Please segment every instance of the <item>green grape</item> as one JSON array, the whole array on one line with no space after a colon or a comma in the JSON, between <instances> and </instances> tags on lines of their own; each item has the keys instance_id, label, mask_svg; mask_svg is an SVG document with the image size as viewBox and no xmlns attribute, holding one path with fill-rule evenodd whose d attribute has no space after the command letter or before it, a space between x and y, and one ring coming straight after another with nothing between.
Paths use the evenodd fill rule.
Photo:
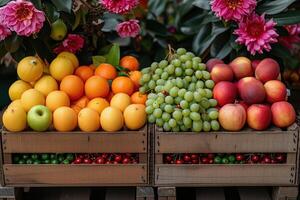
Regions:
<instances>
[{"instance_id":1,"label":"green grape","mask_svg":"<svg viewBox=\"0 0 300 200\"><path fill-rule=\"evenodd\" d=\"M155 122L157 126L158 125L159 127L163 127L164 122L161 118L157 118Z\"/></svg>"},{"instance_id":2,"label":"green grape","mask_svg":"<svg viewBox=\"0 0 300 200\"><path fill-rule=\"evenodd\" d=\"M184 131L182 132L188 131L188 128L184 125L180 125L180 131Z\"/></svg>"},{"instance_id":3,"label":"green grape","mask_svg":"<svg viewBox=\"0 0 300 200\"><path fill-rule=\"evenodd\" d=\"M171 128L168 122L165 122L163 126L164 131L171 131Z\"/></svg>"},{"instance_id":4,"label":"green grape","mask_svg":"<svg viewBox=\"0 0 300 200\"><path fill-rule=\"evenodd\" d=\"M160 108L156 108L155 110L154 108L153 114L155 118L161 118L162 114L162 110Z\"/></svg>"},{"instance_id":5,"label":"green grape","mask_svg":"<svg viewBox=\"0 0 300 200\"><path fill-rule=\"evenodd\" d=\"M151 79L155 81L158 81L156 80L160 79L160 75L156 74L152 75L152 78Z\"/></svg>"},{"instance_id":6,"label":"green grape","mask_svg":"<svg viewBox=\"0 0 300 200\"><path fill-rule=\"evenodd\" d=\"M161 107L160 106L160 105L156 100L152 105L154 109Z\"/></svg>"},{"instance_id":7,"label":"green grape","mask_svg":"<svg viewBox=\"0 0 300 200\"><path fill-rule=\"evenodd\" d=\"M178 59L174 59L174 61L173 59L171 63L176 67L180 67L181 65L181 61Z\"/></svg>"},{"instance_id":8,"label":"green grape","mask_svg":"<svg viewBox=\"0 0 300 200\"><path fill-rule=\"evenodd\" d=\"M183 98L186 92L186 89L183 88L178 91L178 96Z\"/></svg>"},{"instance_id":9,"label":"green grape","mask_svg":"<svg viewBox=\"0 0 300 200\"><path fill-rule=\"evenodd\" d=\"M191 112L190 114L190 118L194 121L200 121L201 119L201 117L199 113L197 112Z\"/></svg>"},{"instance_id":10,"label":"green grape","mask_svg":"<svg viewBox=\"0 0 300 200\"><path fill-rule=\"evenodd\" d=\"M182 100L180 103L180 107L183 109L185 109L189 108L189 104L186 100Z\"/></svg>"},{"instance_id":11,"label":"green grape","mask_svg":"<svg viewBox=\"0 0 300 200\"><path fill-rule=\"evenodd\" d=\"M199 88L198 91L201 96L202 97L206 97L206 93L205 89L201 88Z\"/></svg>"},{"instance_id":12,"label":"green grape","mask_svg":"<svg viewBox=\"0 0 300 200\"><path fill-rule=\"evenodd\" d=\"M218 109L216 108L211 108L207 109L207 111L208 113L212 111L217 111L218 113Z\"/></svg>"},{"instance_id":13,"label":"green grape","mask_svg":"<svg viewBox=\"0 0 300 200\"><path fill-rule=\"evenodd\" d=\"M169 123L170 127L173 128L177 126L177 123L175 119L171 118L168 123Z\"/></svg>"},{"instance_id":14,"label":"green grape","mask_svg":"<svg viewBox=\"0 0 300 200\"><path fill-rule=\"evenodd\" d=\"M201 119L204 121L210 121L209 115L206 113L202 113L201 115Z\"/></svg>"},{"instance_id":15,"label":"green grape","mask_svg":"<svg viewBox=\"0 0 300 200\"><path fill-rule=\"evenodd\" d=\"M179 77L183 74L183 72L182 68L178 67L177 66L175 70L175 74L178 78Z\"/></svg>"},{"instance_id":16,"label":"green grape","mask_svg":"<svg viewBox=\"0 0 300 200\"><path fill-rule=\"evenodd\" d=\"M176 86L176 79L172 78L171 81L174 86Z\"/></svg>"},{"instance_id":17,"label":"green grape","mask_svg":"<svg viewBox=\"0 0 300 200\"><path fill-rule=\"evenodd\" d=\"M153 114L149 114L151 115L148 115L148 122L150 123L154 123L156 119Z\"/></svg>"},{"instance_id":18,"label":"green grape","mask_svg":"<svg viewBox=\"0 0 300 200\"><path fill-rule=\"evenodd\" d=\"M193 121L192 127L192 131L197 132L201 132L203 127L203 125L202 121Z\"/></svg>"},{"instance_id":19,"label":"green grape","mask_svg":"<svg viewBox=\"0 0 300 200\"><path fill-rule=\"evenodd\" d=\"M183 119L183 123L186 127L191 128L192 126L192 120L188 117L184 117Z\"/></svg>"},{"instance_id":20,"label":"green grape","mask_svg":"<svg viewBox=\"0 0 300 200\"><path fill-rule=\"evenodd\" d=\"M215 85L214 81L212 80L206 80L205 82L205 86L210 89L212 89Z\"/></svg>"},{"instance_id":21,"label":"green grape","mask_svg":"<svg viewBox=\"0 0 300 200\"><path fill-rule=\"evenodd\" d=\"M193 101L193 92L187 91L184 96L184 99L189 102Z\"/></svg>"},{"instance_id":22,"label":"green grape","mask_svg":"<svg viewBox=\"0 0 300 200\"><path fill-rule=\"evenodd\" d=\"M200 105L196 103L192 103L190 106L190 110L193 112L198 112L200 108Z\"/></svg>"},{"instance_id":23,"label":"green grape","mask_svg":"<svg viewBox=\"0 0 300 200\"><path fill-rule=\"evenodd\" d=\"M170 65L166 68L166 72L170 75L174 74L175 70L175 69L174 65Z\"/></svg>"},{"instance_id":24,"label":"green grape","mask_svg":"<svg viewBox=\"0 0 300 200\"><path fill-rule=\"evenodd\" d=\"M194 83L190 83L188 87L188 91L194 92L195 90L196 92L196 84Z\"/></svg>"},{"instance_id":25,"label":"green grape","mask_svg":"<svg viewBox=\"0 0 300 200\"><path fill-rule=\"evenodd\" d=\"M218 103L217 100L213 99L209 99L210 107L214 107L217 106Z\"/></svg>"},{"instance_id":26,"label":"green grape","mask_svg":"<svg viewBox=\"0 0 300 200\"><path fill-rule=\"evenodd\" d=\"M203 124L203 129L205 132L209 132L211 130L211 126L210 122L206 121L204 121Z\"/></svg>"},{"instance_id":27,"label":"green grape","mask_svg":"<svg viewBox=\"0 0 300 200\"><path fill-rule=\"evenodd\" d=\"M218 113L219 115L218 111L212 111L208 113L209 118L212 120L216 120L218 117Z\"/></svg>"},{"instance_id":28,"label":"green grape","mask_svg":"<svg viewBox=\"0 0 300 200\"><path fill-rule=\"evenodd\" d=\"M169 76L168 72L163 72L161 76L161 77L163 80L167 80Z\"/></svg>"},{"instance_id":29,"label":"green grape","mask_svg":"<svg viewBox=\"0 0 300 200\"><path fill-rule=\"evenodd\" d=\"M192 69L193 65L193 63L189 60L185 62L185 65L186 69Z\"/></svg>"},{"instance_id":30,"label":"green grape","mask_svg":"<svg viewBox=\"0 0 300 200\"><path fill-rule=\"evenodd\" d=\"M157 86L156 86L154 90L156 90L154 91L158 93L161 92L163 90L163 86L159 85Z\"/></svg>"},{"instance_id":31,"label":"green grape","mask_svg":"<svg viewBox=\"0 0 300 200\"><path fill-rule=\"evenodd\" d=\"M201 70L205 70L206 69L206 65L203 63L199 63L198 69Z\"/></svg>"},{"instance_id":32,"label":"green grape","mask_svg":"<svg viewBox=\"0 0 300 200\"><path fill-rule=\"evenodd\" d=\"M167 104L166 103L162 103L162 105L161 103L159 108L162 110L164 110L164 108Z\"/></svg>"},{"instance_id":33,"label":"green grape","mask_svg":"<svg viewBox=\"0 0 300 200\"><path fill-rule=\"evenodd\" d=\"M213 94L211 90L209 89L205 89L206 94L205 97L209 99L213 97Z\"/></svg>"},{"instance_id":34,"label":"green grape","mask_svg":"<svg viewBox=\"0 0 300 200\"><path fill-rule=\"evenodd\" d=\"M179 97L176 97L174 101L176 105L177 104L178 105L179 103L180 105L180 103L183 99L182 98L178 96Z\"/></svg>"},{"instance_id":35,"label":"green grape","mask_svg":"<svg viewBox=\"0 0 300 200\"><path fill-rule=\"evenodd\" d=\"M148 115L153 113L154 109L152 106L147 106L145 109L145 111Z\"/></svg>"},{"instance_id":36,"label":"green grape","mask_svg":"<svg viewBox=\"0 0 300 200\"><path fill-rule=\"evenodd\" d=\"M164 109L166 111L164 112L171 113L172 113L174 109L172 105L166 105Z\"/></svg>"},{"instance_id":37,"label":"green grape","mask_svg":"<svg viewBox=\"0 0 300 200\"><path fill-rule=\"evenodd\" d=\"M182 63L184 63L189 60L189 55L188 57L185 53L184 55L180 55L180 57L179 58Z\"/></svg>"},{"instance_id":38,"label":"green grape","mask_svg":"<svg viewBox=\"0 0 300 200\"><path fill-rule=\"evenodd\" d=\"M165 98L165 102L168 104L173 104L174 102L174 101L173 97L169 96L166 96Z\"/></svg>"},{"instance_id":39,"label":"green grape","mask_svg":"<svg viewBox=\"0 0 300 200\"><path fill-rule=\"evenodd\" d=\"M164 68L168 65L168 61L167 60L164 60L160 61L158 65L160 68Z\"/></svg>"},{"instance_id":40,"label":"green grape","mask_svg":"<svg viewBox=\"0 0 300 200\"><path fill-rule=\"evenodd\" d=\"M153 62L150 67L150 68L153 72L158 66L158 63L157 62Z\"/></svg>"},{"instance_id":41,"label":"green grape","mask_svg":"<svg viewBox=\"0 0 300 200\"><path fill-rule=\"evenodd\" d=\"M186 69L185 71L185 75L190 76L194 73L193 69Z\"/></svg>"},{"instance_id":42,"label":"green grape","mask_svg":"<svg viewBox=\"0 0 300 200\"><path fill-rule=\"evenodd\" d=\"M193 75L192 78L192 82L195 83L197 82L197 80L196 76Z\"/></svg>"},{"instance_id":43,"label":"green grape","mask_svg":"<svg viewBox=\"0 0 300 200\"><path fill-rule=\"evenodd\" d=\"M189 58L191 61L195 56L195 54L191 52L187 52L186 54Z\"/></svg>"},{"instance_id":44,"label":"green grape","mask_svg":"<svg viewBox=\"0 0 300 200\"><path fill-rule=\"evenodd\" d=\"M182 55L186 53L186 49L182 48L178 48L176 52L178 55Z\"/></svg>"},{"instance_id":45,"label":"green grape","mask_svg":"<svg viewBox=\"0 0 300 200\"><path fill-rule=\"evenodd\" d=\"M199 63L203 62L202 61L200 57L199 57L195 57L191 60Z\"/></svg>"},{"instance_id":46,"label":"green grape","mask_svg":"<svg viewBox=\"0 0 300 200\"><path fill-rule=\"evenodd\" d=\"M184 80L188 83L190 83L192 81L192 77L190 76L185 76Z\"/></svg>"},{"instance_id":47,"label":"green grape","mask_svg":"<svg viewBox=\"0 0 300 200\"><path fill-rule=\"evenodd\" d=\"M195 72L195 74L196 78L200 80L201 78L202 80L203 73L202 75L202 71L198 70Z\"/></svg>"},{"instance_id":48,"label":"green grape","mask_svg":"<svg viewBox=\"0 0 300 200\"><path fill-rule=\"evenodd\" d=\"M180 121L182 119L182 115L181 111L177 110L175 110L172 114L172 116L176 121Z\"/></svg>"},{"instance_id":49,"label":"green grape","mask_svg":"<svg viewBox=\"0 0 300 200\"><path fill-rule=\"evenodd\" d=\"M203 78L206 80L209 80L210 78L210 73L206 71L202 71Z\"/></svg>"},{"instance_id":50,"label":"green grape","mask_svg":"<svg viewBox=\"0 0 300 200\"><path fill-rule=\"evenodd\" d=\"M182 79L180 78L176 78L176 84L178 88L183 88L184 84Z\"/></svg>"},{"instance_id":51,"label":"green grape","mask_svg":"<svg viewBox=\"0 0 300 200\"><path fill-rule=\"evenodd\" d=\"M147 99L146 104L145 102L146 106L149 106L153 104L154 100L155 99Z\"/></svg>"},{"instance_id":52,"label":"green grape","mask_svg":"<svg viewBox=\"0 0 300 200\"><path fill-rule=\"evenodd\" d=\"M149 93L147 97L148 99L152 99L154 100L159 96L157 94L153 93Z\"/></svg>"},{"instance_id":53,"label":"green grape","mask_svg":"<svg viewBox=\"0 0 300 200\"><path fill-rule=\"evenodd\" d=\"M164 90L168 91L174 86L171 82L171 81L168 80L164 86Z\"/></svg>"},{"instance_id":54,"label":"green grape","mask_svg":"<svg viewBox=\"0 0 300 200\"><path fill-rule=\"evenodd\" d=\"M212 120L211 123L211 129L215 131L218 131L220 129L220 125L218 121L216 120Z\"/></svg>"},{"instance_id":55,"label":"green grape","mask_svg":"<svg viewBox=\"0 0 300 200\"><path fill-rule=\"evenodd\" d=\"M180 127L178 126L175 127L171 129L173 130L171 131L175 132L179 132L180 131Z\"/></svg>"},{"instance_id":56,"label":"green grape","mask_svg":"<svg viewBox=\"0 0 300 200\"><path fill-rule=\"evenodd\" d=\"M169 92L170 96L175 97L179 96L178 95L179 88L177 87L172 87Z\"/></svg>"},{"instance_id":57,"label":"green grape","mask_svg":"<svg viewBox=\"0 0 300 200\"><path fill-rule=\"evenodd\" d=\"M139 92L142 92L140 93L145 94L147 91L147 87L145 86L143 86L139 88Z\"/></svg>"},{"instance_id":58,"label":"green grape","mask_svg":"<svg viewBox=\"0 0 300 200\"><path fill-rule=\"evenodd\" d=\"M146 67L148 68L144 68L141 70L142 74L146 74L150 73L151 70L150 67Z\"/></svg>"},{"instance_id":59,"label":"green grape","mask_svg":"<svg viewBox=\"0 0 300 200\"><path fill-rule=\"evenodd\" d=\"M160 104L164 103L165 100L164 97L159 96L156 101Z\"/></svg>"},{"instance_id":60,"label":"green grape","mask_svg":"<svg viewBox=\"0 0 300 200\"><path fill-rule=\"evenodd\" d=\"M199 92L197 91L193 93L194 99L196 102L200 102L202 98Z\"/></svg>"},{"instance_id":61,"label":"green grape","mask_svg":"<svg viewBox=\"0 0 300 200\"><path fill-rule=\"evenodd\" d=\"M188 117L190 114L190 110L189 109L185 109L182 111L182 115L185 117Z\"/></svg>"},{"instance_id":62,"label":"green grape","mask_svg":"<svg viewBox=\"0 0 300 200\"><path fill-rule=\"evenodd\" d=\"M170 120L171 116L169 113L164 112L162 115L162 117L163 121L168 122Z\"/></svg>"},{"instance_id":63,"label":"green grape","mask_svg":"<svg viewBox=\"0 0 300 200\"><path fill-rule=\"evenodd\" d=\"M154 80L150 80L148 84L148 86L150 89L154 89L156 86L156 84Z\"/></svg>"},{"instance_id":64,"label":"green grape","mask_svg":"<svg viewBox=\"0 0 300 200\"><path fill-rule=\"evenodd\" d=\"M141 81L145 83L149 82L151 78L150 74L143 74L142 79L141 77Z\"/></svg>"},{"instance_id":65,"label":"green grape","mask_svg":"<svg viewBox=\"0 0 300 200\"><path fill-rule=\"evenodd\" d=\"M158 68L155 70L155 74L158 74L160 76L163 72L164 71L160 68Z\"/></svg>"},{"instance_id":66,"label":"green grape","mask_svg":"<svg viewBox=\"0 0 300 200\"><path fill-rule=\"evenodd\" d=\"M161 79L159 79L156 81L156 85L161 85L162 87L165 83L165 80Z\"/></svg>"}]
</instances>

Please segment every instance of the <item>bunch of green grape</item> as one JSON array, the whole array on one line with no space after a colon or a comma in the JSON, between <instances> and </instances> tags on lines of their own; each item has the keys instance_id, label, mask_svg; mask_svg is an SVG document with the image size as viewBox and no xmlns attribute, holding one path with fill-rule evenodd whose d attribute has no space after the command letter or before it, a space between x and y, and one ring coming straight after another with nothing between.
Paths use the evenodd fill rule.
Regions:
<instances>
[{"instance_id":1,"label":"bunch of green grape","mask_svg":"<svg viewBox=\"0 0 300 200\"><path fill-rule=\"evenodd\" d=\"M176 132L181 131L192 131L197 132L204 131L206 132L219 130L220 126L218 120L218 110L214 107L217 106L217 101L213 97L212 90L215 84L210 78L210 73L206 69L206 65L201 62L201 58L197 57L192 53L187 51L183 48L179 48L171 57L170 61L163 60L158 63L156 62L152 63L151 66L142 70L142 74L140 92L149 94L146 103L146 112L148 115L148 121L164 129L164 131L172 131Z\"/></svg>"}]
</instances>

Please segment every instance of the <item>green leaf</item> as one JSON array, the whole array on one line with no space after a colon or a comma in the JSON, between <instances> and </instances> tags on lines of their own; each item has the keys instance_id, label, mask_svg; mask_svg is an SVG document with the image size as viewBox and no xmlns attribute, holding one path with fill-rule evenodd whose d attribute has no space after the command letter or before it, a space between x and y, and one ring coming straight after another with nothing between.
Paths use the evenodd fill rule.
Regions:
<instances>
[{"instance_id":1,"label":"green leaf","mask_svg":"<svg viewBox=\"0 0 300 200\"><path fill-rule=\"evenodd\" d=\"M82 15L82 11L80 10L76 12L75 15L75 21L72 27L73 32L79 25L81 21Z\"/></svg>"},{"instance_id":2,"label":"green leaf","mask_svg":"<svg viewBox=\"0 0 300 200\"><path fill-rule=\"evenodd\" d=\"M230 54L230 53L233 49L231 45L232 42L234 42L233 37L230 36L229 32L225 32L223 33L215 39L210 48L210 52L212 57L216 57L222 59L226 57L226 56Z\"/></svg>"},{"instance_id":3,"label":"green leaf","mask_svg":"<svg viewBox=\"0 0 300 200\"><path fill-rule=\"evenodd\" d=\"M201 27L202 26L201 22L203 21L203 18L205 18L205 14L199 14L201 15L196 15L196 16L183 23L181 27L180 28L181 32L185 34L191 35L197 33Z\"/></svg>"},{"instance_id":4,"label":"green leaf","mask_svg":"<svg viewBox=\"0 0 300 200\"><path fill-rule=\"evenodd\" d=\"M273 51L269 52L277 57L281 58L281 59L286 67L293 69L299 67L300 62L297 58L293 57L289 50L283 46L279 44L275 44L273 45L272 46L272 50Z\"/></svg>"},{"instance_id":5,"label":"green leaf","mask_svg":"<svg viewBox=\"0 0 300 200\"><path fill-rule=\"evenodd\" d=\"M7 4L10 0L0 0L0 6L3 6Z\"/></svg>"},{"instance_id":6,"label":"green leaf","mask_svg":"<svg viewBox=\"0 0 300 200\"><path fill-rule=\"evenodd\" d=\"M32 0L30 1L34 4L37 9L42 10L43 10L43 9L42 5L41 0Z\"/></svg>"},{"instance_id":7,"label":"green leaf","mask_svg":"<svg viewBox=\"0 0 300 200\"><path fill-rule=\"evenodd\" d=\"M287 12L272 16L272 17L277 24L277 26L280 26L294 24L300 23L300 10L290 10L292 11L287 11Z\"/></svg>"},{"instance_id":8,"label":"green leaf","mask_svg":"<svg viewBox=\"0 0 300 200\"><path fill-rule=\"evenodd\" d=\"M93 65L95 66L99 66L101 63L105 63L106 62L106 58L103 56L92 56Z\"/></svg>"},{"instance_id":9,"label":"green leaf","mask_svg":"<svg viewBox=\"0 0 300 200\"><path fill-rule=\"evenodd\" d=\"M113 44L113 45L110 50L106 57L107 61L106 59L107 63L108 63L114 66L115 66L119 65L120 57L120 48L118 44Z\"/></svg>"},{"instance_id":10,"label":"green leaf","mask_svg":"<svg viewBox=\"0 0 300 200\"><path fill-rule=\"evenodd\" d=\"M261 14L264 13L269 14L267 15L272 15L277 14L283 11L289 6L297 0L273 0L271 1L267 1L257 7L257 12Z\"/></svg>"},{"instance_id":11,"label":"green leaf","mask_svg":"<svg viewBox=\"0 0 300 200\"><path fill-rule=\"evenodd\" d=\"M153 12L156 16L160 16L166 9L167 3L169 1L165 0L149 0L148 2L149 10Z\"/></svg>"},{"instance_id":12,"label":"green leaf","mask_svg":"<svg viewBox=\"0 0 300 200\"><path fill-rule=\"evenodd\" d=\"M208 1L206 0L195 0L193 4L195 6L206 10L210 10L210 6Z\"/></svg>"},{"instance_id":13,"label":"green leaf","mask_svg":"<svg viewBox=\"0 0 300 200\"><path fill-rule=\"evenodd\" d=\"M19 48L22 42L22 38L15 34L12 35L6 39L5 39L4 43L5 45L5 49L9 52L13 53L17 51Z\"/></svg>"},{"instance_id":14,"label":"green leaf","mask_svg":"<svg viewBox=\"0 0 300 200\"><path fill-rule=\"evenodd\" d=\"M69 13L71 13L72 9L72 0L51 0L51 1L56 7L58 11L63 11Z\"/></svg>"},{"instance_id":15,"label":"green leaf","mask_svg":"<svg viewBox=\"0 0 300 200\"><path fill-rule=\"evenodd\" d=\"M146 23L146 31L147 29L149 33L153 36L157 35L159 36L163 36L163 37L167 35L167 31L166 27L162 24L154 20L147 20Z\"/></svg>"},{"instance_id":16,"label":"green leaf","mask_svg":"<svg viewBox=\"0 0 300 200\"><path fill-rule=\"evenodd\" d=\"M55 22L58 18L59 20L60 14L57 10L54 5L48 2L43 3L45 4L45 6L44 10L47 16L47 17L51 23Z\"/></svg>"}]
</instances>

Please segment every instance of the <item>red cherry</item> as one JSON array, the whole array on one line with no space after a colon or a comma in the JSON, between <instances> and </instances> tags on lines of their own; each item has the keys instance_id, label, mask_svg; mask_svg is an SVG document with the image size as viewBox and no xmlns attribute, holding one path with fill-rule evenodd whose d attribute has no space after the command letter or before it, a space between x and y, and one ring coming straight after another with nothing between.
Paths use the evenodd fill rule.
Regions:
<instances>
[{"instance_id":1,"label":"red cherry","mask_svg":"<svg viewBox=\"0 0 300 200\"><path fill-rule=\"evenodd\" d=\"M122 162L124 164L129 164L130 162L131 161L127 158L124 158Z\"/></svg>"},{"instance_id":2,"label":"red cherry","mask_svg":"<svg viewBox=\"0 0 300 200\"><path fill-rule=\"evenodd\" d=\"M112 164L112 161L109 161L109 160L104 163L106 164Z\"/></svg>"},{"instance_id":3,"label":"red cherry","mask_svg":"<svg viewBox=\"0 0 300 200\"><path fill-rule=\"evenodd\" d=\"M166 161L170 162L172 159L173 158L169 155L168 155L165 157Z\"/></svg>"},{"instance_id":4,"label":"red cherry","mask_svg":"<svg viewBox=\"0 0 300 200\"><path fill-rule=\"evenodd\" d=\"M95 161L96 164L105 164L105 159L101 157L98 157Z\"/></svg>"},{"instance_id":5,"label":"red cherry","mask_svg":"<svg viewBox=\"0 0 300 200\"><path fill-rule=\"evenodd\" d=\"M84 164L91 164L92 162L92 160L88 158L85 158L83 161Z\"/></svg>"},{"instance_id":6,"label":"red cherry","mask_svg":"<svg viewBox=\"0 0 300 200\"><path fill-rule=\"evenodd\" d=\"M213 164L214 163L214 159L210 158L208 158L208 162L209 164Z\"/></svg>"},{"instance_id":7,"label":"red cherry","mask_svg":"<svg viewBox=\"0 0 300 200\"><path fill-rule=\"evenodd\" d=\"M104 157L106 159L108 156L108 154L104 153L101 155L103 159Z\"/></svg>"},{"instance_id":8,"label":"red cherry","mask_svg":"<svg viewBox=\"0 0 300 200\"><path fill-rule=\"evenodd\" d=\"M115 161L113 161L113 164L119 164L119 162Z\"/></svg>"},{"instance_id":9,"label":"red cherry","mask_svg":"<svg viewBox=\"0 0 300 200\"><path fill-rule=\"evenodd\" d=\"M78 157L74 160L74 164L81 164L82 163L82 159Z\"/></svg>"},{"instance_id":10,"label":"red cherry","mask_svg":"<svg viewBox=\"0 0 300 200\"><path fill-rule=\"evenodd\" d=\"M198 159L196 160L192 160L192 164L199 164L199 160Z\"/></svg>"},{"instance_id":11,"label":"red cherry","mask_svg":"<svg viewBox=\"0 0 300 200\"><path fill-rule=\"evenodd\" d=\"M116 155L114 160L119 163L120 162L122 161L122 156L120 155Z\"/></svg>"},{"instance_id":12,"label":"red cherry","mask_svg":"<svg viewBox=\"0 0 300 200\"><path fill-rule=\"evenodd\" d=\"M130 153L126 153L125 156L125 157L130 158L134 156Z\"/></svg>"},{"instance_id":13,"label":"red cherry","mask_svg":"<svg viewBox=\"0 0 300 200\"><path fill-rule=\"evenodd\" d=\"M206 156L210 159L214 159L215 155L212 153L210 153Z\"/></svg>"},{"instance_id":14,"label":"red cherry","mask_svg":"<svg viewBox=\"0 0 300 200\"><path fill-rule=\"evenodd\" d=\"M268 164L271 163L271 158L268 156L264 156L263 159L264 163Z\"/></svg>"},{"instance_id":15,"label":"red cherry","mask_svg":"<svg viewBox=\"0 0 300 200\"><path fill-rule=\"evenodd\" d=\"M253 154L252 156L251 154L251 160L255 163L259 162L260 158L258 155Z\"/></svg>"},{"instance_id":16,"label":"red cherry","mask_svg":"<svg viewBox=\"0 0 300 200\"><path fill-rule=\"evenodd\" d=\"M191 158L192 160L196 160L199 159L199 155L197 154L191 154Z\"/></svg>"},{"instance_id":17,"label":"red cherry","mask_svg":"<svg viewBox=\"0 0 300 200\"><path fill-rule=\"evenodd\" d=\"M183 160L178 159L177 161L176 159L176 164L183 164L184 163Z\"/></svg>"},{"instance_id":18,"label":"red cherry","mask_svg":"<svg viewBox=\"0 0 300 200\"><path fill-rule=\"evenodd\" d=\"M84 155L83 154L79 154L78 153L77 158L84 159Z\"/></svg>"},{"instance_id":19,"label":"red cherry","mask_svg":"<svg viewBox=\"0 0 300 200\"><path fill-rule=\"evenodd\" d=\"M206 157L202 157L201 159L201 163L206 164L210 163L209 162L209 159Z\"/></svg>"},{"instance_id":20,"label":"red cherry","mask_svg":"<svg viewBox=\"0 0 300 200\"><path fill-rule=\"evenodd\" d=\"M236 159L237 161L241 161L244 160L244 156L241 154L236 154Z\"/></svg>"},{"instance_id":21,"label":"red cherry","mask_svg":"<svg viewBox=\"0 0 300 200\"><path fill-rule=\"evenodd\" d=\"M271 159L271 164L277 164L278 163L275 159Z\"/></svg>"},{"instance_id":22,"label":"red cherry","mask_svg":"<svg viewBox=\"0 0 300 200\"><path fill-rule=\"evenodd\" d=\"M170 164L174 164L174 161L172 160L171 159Z\"/></svg>"},{"instance_id":23,"label":"red cherry","mask_svg":"<svg viewBox=\"0 0 300 200\"><path fill-rule=\"evenodd\" d=\"M281 163L285 162L285 158L286 160L285 155L278 153L280 154L276 154L275 156L276 162L277 160L280 164Z\"/></svg>"},{"instance_id":24,"label":"red cherry","mask_svg":"<svg viewBox=\"0 0 300 200\"><path fill-rule=\"evenodd\" d=\"M191 157L188 155L184 155L183 159L185 163L186 162L190 162L191 161Z\"/></svg>"}]
</instances>

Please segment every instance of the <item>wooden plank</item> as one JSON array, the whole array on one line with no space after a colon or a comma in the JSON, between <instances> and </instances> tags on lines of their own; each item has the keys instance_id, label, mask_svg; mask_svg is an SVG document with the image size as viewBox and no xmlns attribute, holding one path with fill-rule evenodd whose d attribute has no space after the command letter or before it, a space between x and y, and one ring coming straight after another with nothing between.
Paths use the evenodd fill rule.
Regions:
<instances>
[{"instance_id":1,"label":"wooden plank","mask_svg":"<svg viewBox=\"0 0 300 200\"><path fill-rule=\"evenodd\" d=\"M60 185L69 186L88 186L92 185L99 186L103 185L107 186L114 185L142 185L147 183L147 175L146 164L142 164L114 165L46 165L19 165L5 164L4 167L6 185L11 186L62 186Z\"/></svg>"},{"instance_id":2,"label":"wooden plank","mask_svg":"<svg viewBox=\"0 0 300 200\"><path fill-rule=\"evenodd\" d=\"M174 187L158 187L157 190L158 200L176 200L176 188Z\"/></svg>"},{"instance_id":3,"label":"wooden plank","mask_svg":"<svg viewBox=\"0 0 300 200\"><path fill-rule=\"evenodd\" d=\"M126 200L135 200L135 192L134 188L110 188L106 190L106 193L105 200L121 200L119 199Z\"/></svg>"},{"instance_id":4,"label":"wooden plank","mask_svg":"<svg viewBox=\"0 0 300 200\"><path fill-rule=\"evenodd\" d=\"M80 153L94 153L98 152L107 153L118 153L122 152L133 153L147 153L147 128L143 132L139 131L120 132L114 133L102 132L88 133L78 132L60 133L56 132L40 133L25 132L19 133L3 133L2 135L3 151L6 153L40 153L45 152L50 153L54 153L58 152L63 153L73 152Z\"/></svg>"},{"instance_id":5,"label":"wooden plank","mask_svg":"<svg viewBox=\"0 0 300 200\"><path fill-rule=\"evenodd\" d=\"M171 133L157 132L155 138L155 153L181 153L183 152L188 153L211 153L209 152L218 153L231 153L266 152L264 153L273 152L297 152L298 136L298 131L267 131L265 132L238 132L234 133L222 132L202 133L198 134L192 133Z\"/></svg>"},{"instance_id":6,"label":"wooden plank","mask_svg":"<svg viewBox=\"0 0 300 200\"><path fill-rule=\"evenodd\" d=\"M239 188L239 190L240 200L271 200L271 198L266 188Z\"/></svg>"},{"instance_id":7,"label":"wooden plank","mask_svg":"<svg viewBox=\"0 0 300 200\"><path fill-rule=\"evenodd\" d=\"M196 200L225 200L224 188L197 188L196 191Z\"/></svg>"},{"instance_id":8,"label":"wooden plank","mask_svg":"<svg viewBox=\"0 0 300 200\"><path fill-rule=\"evenodd\" d=\"M286 200L286 199L290 200L294 199L296 200L298 195L298 187L274 187L272 193L272 200Z\"/></svg>"},{"instance_id":9,"label":"wooden plank","mask_svg":"<svg viewBox=\"0 0 300 200\"><path fill-rule=\"evenodd\" d=\"M238 165L175 165L161 164L155 166L155 185L160 186L164 185L181 186L253 186L264 186L295 185L295 165L282 164L274 165L254 165L250 164Z\"/></svg>"},{"instance_id":10,"label":"wooden plank","mask_svg":"<svg viewBox=\"0 0 300 200\"><path fill-rule=\"evenodd\" d=\"M152 187L137 187L136 190L136 200L155 200L155 198L154 191Z\"/></svg>"}]
</instances>

